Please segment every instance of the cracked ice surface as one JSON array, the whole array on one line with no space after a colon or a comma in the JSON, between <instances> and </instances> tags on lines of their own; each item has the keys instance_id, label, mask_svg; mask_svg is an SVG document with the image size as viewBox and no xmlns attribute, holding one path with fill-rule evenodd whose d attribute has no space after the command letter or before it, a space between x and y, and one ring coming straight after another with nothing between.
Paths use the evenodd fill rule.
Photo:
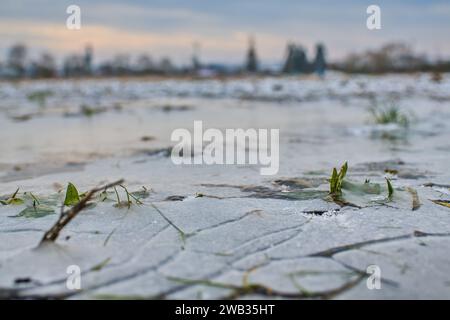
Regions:
<instances>
[{"instance_id":1,"label":"cracked ice surface","mask_svg":"<svg viewBox=\"0 0 450 320\"><path fill-rule=\"evenodd\" d=\"M3 145L0 157L0 195L11 194L18 187L44 198L57 192L55 184L64 186L71 180L82 192L103 182L124 178L129 190L138 190L143 186L153 189L149 197L129 208L116 208L109 202L102 202L81 212L63 231L56 242L36 247L44 233L57 219L57 213L38 218L15 217L24 206L0 206L0 297L111 298L268 298L390 298L450 298L450 209L429 201L450 199L450 75L444 75L442 83L432 83L427 75L409 76L353 77L331 74L327 79L269 78L255 80L203 81L95 81L27 82L16 85L0 83L0 123ZM175 166L163 151L172 145L170 134L176 127L192 130L193 120L203 120L206 128L280 128L280 172L275 176L260 176L258 166ZM384 183L385 170L396 170L392 182L395 188L410 187L416 189L422 206L413 211L408 200L393 203L389 206L345 207L321 199L295 200L283 198L283 191L292 187L279 181L305 181L314 185L305 189L327 190L327 179L332 167L340 165L348 160L350 180ZM398 132L398 127L371 124L367 109L373 99L394 99L403 110L414 115L407 135L394 139L383 138L384 133ZM66 288L68 265L77 265L81 268L82 290L74 291ZM366 268L374 264L381 268L381 290L368 290ZM27 93L48 88L54 92L44 107L38 107L26 99ZM103 111L89 118L77 113L82 102ZM31 114L31 120L18 123L13 116ZM271 288L271 296L260 288ZM174 226L186 233L184 239ZM152 207L153 202L164 216Z\"/></svg>"}]
</instances>

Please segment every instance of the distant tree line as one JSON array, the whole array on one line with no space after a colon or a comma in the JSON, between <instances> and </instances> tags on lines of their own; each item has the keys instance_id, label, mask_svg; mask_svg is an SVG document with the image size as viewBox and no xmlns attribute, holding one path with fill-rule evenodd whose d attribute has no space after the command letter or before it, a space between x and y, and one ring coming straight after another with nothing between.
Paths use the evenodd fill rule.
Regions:
<instances>
[{"instance_id":1,"label":"distant tree line","mask_svg":"<svg viewBox=\"0 0 450 320\"><path fill-rule=\"evenodd\" d=\"M321 44L316 45L316 54L314 60L308 61L305 49L301 46L293 43L289 43L287 49L287 56L284 63L282 71L285 73L293 74L298 73L316 73L320 75L323 75L326 69L325 52L324 46Z\"/></svg>"},{"instance_id":2,"label":"distant tree line","mask_svg":"<svg viewBox=\"0 0 450 320\"><path fill-rule=\"evenodd\" d=\"M249 46L244 64L240 67L234 67L224 64L205 64L201 63L198 52L198 44L194 48L194 53L191 66L181 67L175 66L168 56L156 61L146 54L142 54L133 59L128 54L117 54L112 59L93 65L94 49L89 45L85 47L83 54L71 54L65 58L59 67L54 58L49 52L42 53L38 59L29 58L27 47L22 44L13 45L8 51L5 62L0 64L0 78L42 78L65 77L112 76L165 75L203 75L207 76L220 75L273 73L304 74L315 72L322 76L326 68L324 45L318 45L315 59L311 62L307 62L306 53L302 47L290 43L287 48L287 55L283 67L278 70L270 70L262 68L258 57L255 42L252 37L249 42Z\"/></svg>"},{"instance_id":3,"label":"distant tree line","mask_svg":"<svg viewBox=\"0 0 450 320\"><path fill-rule=\"evenodd\" d=\"M48 52L44 52L36 59L30 59L26 45L21 44L16 44L9 49L5 61L0 63L0 77L5 78L42 78L65 77L100 76L142 75L145 74L171 74L181 71L176 69L169 58L162 58L159 62L154 61L151 57L145 54L138 56L136 60L132 62L129 55L121 54L115 56L109 61L105 61L96 66L93 65L93 48L90 46L86 46L83 54L73 54L66 57L60 66L58 66L54 57Z\"/></svg>"},{"instance_id":4,"label":"distant tree line","mask_svg":"<svg viewBox=\"0 0 450 320\"><path fill-rule=\"evenodd\" d=\"M350 54L341 62L330 64L330 68L336 70L349 73L371 73L378 74L382 73L395 72L399 73L404 72L450 72L450 60L431 61L424 55L420 55L414 52L409 45L398 43L389 43L376 50L371 50L356 54Z\"/></svg>"},{"instance_id":5,"label":"distant tree line","mask_svg":"<svg viewBox=\"0 0 450 320\"><path fill-rule=\"evenodd\" d=\"M350 73L374 73L397 72L432 71L450 71L450 61L429 61L425 56L415 54L408 45L396 43L386 45L378 50L372 50L357 54L351 54L340 62L328 64L326 60L326 51L324 45L317 43L313 59L308 59L306 51L300 44L288 43L284 60L277 70L263 68L258 58L255 42L251 37L244 63L241 67L233 68L224 64L202 64L198 52L198 45L195 46L191 66L181 67L176 67L168 57L157 60L146 54L142 54L132 59L128 54L118 54L111 59L95 65L93 63L94 50L90 45L86 46L82 54L74 54L67 56L58 67L54 57L48 52L44 52L38 58L30 59L26 45L20 44L13 45L8 51L4 63L0 62L0 78L42 78L65 77L115 76L166 75L201 75L205 76L239 74L308 74L315 73L322 77L327 68Z\"/></svg>"}]
</instances>

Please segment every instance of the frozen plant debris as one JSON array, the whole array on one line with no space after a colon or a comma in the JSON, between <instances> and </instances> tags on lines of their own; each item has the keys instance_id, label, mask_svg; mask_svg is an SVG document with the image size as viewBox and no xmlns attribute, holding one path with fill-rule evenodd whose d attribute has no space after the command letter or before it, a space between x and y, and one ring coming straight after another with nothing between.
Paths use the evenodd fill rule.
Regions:
<instances>
[{"instance_id":1,"label":"frozen plant debris","mask_svg":"<svg viewBox=\"0 0 450 320\"><path fill-rule=\"evenodd\" d=\"M9 197L8 196L0 198L0 203L3 205L17 205L24 204L24 200L21 198L17 197L19 190L19 188L17 188L15 192Z\"/></svg>"},{"instance_id":2,"label":"frozen plant debris","mask_svg":"<svg viewBox=\"0 0 450 320\"><path fill-rule=\"evenodd\" d=\"M386 180L388 191L388 199L391 200L394 193L394 190L390 181L387 177Z\"/></svg>"},{"instance_id":3,"label":"frozen plant debris","mask_svg":"<svg viewBox=\"0 0 450 320\"><path fill-rule=\"evenodd\" d=\"M78 203L68 210L61 212L59 219L56 222L44 235L41 241L41 243L48 241L55 241L58 237L61 231L76 215L87 207L89 202L93 197L97 193L106 189L114 187L123 183L123 179L112 183L99 188L95 188L88 192L86 194Z\"/></svg>"},{"instance_id":4,"label":"frozen plant debris","mask_svg":"<svg viewBox=\"0 0 450 320\"><path fill-rule=\"evenodd\" d=\"M450 200L430 200L436 204L449 208L450 208Z\"/></svg>"},{"instance_id":5,"label":"frozen plant debris","mask_svg":"<svg viewBox=\"0 0 450 320\"><path fill-rule=\"evenodd\" d=\"M347 161L341 168L339 172L334 168L329 182L330 188L328 199L342 206L364 207L376 204L384 204L393 201L394 189L390 180L386 178L386 187L384 187L380 184L371 182L369 179L365 179L364 183L358 183L345 179L348 168ZM420 206L416 200L413 205L415 211ZM385 192L387 192L387 196L380 196Z\"/></svg>"},{"instance_id":6,"label":"frozen plant debris","mask_svg":"<svg viewBox=\"0 0 450 320\"><path fill-rule=\"evenodd\" d=\"M40 218L51 214L55 214L55 209L51 207L44 204L36 204L30 207L27 207L23 210L17 215L11 217L37 218Z\"/></svg>"}]
</instances>

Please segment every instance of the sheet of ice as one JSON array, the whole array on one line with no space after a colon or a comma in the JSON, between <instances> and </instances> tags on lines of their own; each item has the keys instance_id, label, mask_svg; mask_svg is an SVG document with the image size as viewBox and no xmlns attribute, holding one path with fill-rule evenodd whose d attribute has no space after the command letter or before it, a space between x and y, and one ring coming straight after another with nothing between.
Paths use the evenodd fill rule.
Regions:
<instances>
[{"instance_id":1,"label":"sheet of ice","mask_svg":"<svg viewBox=\"0 0 450 320\"><path fill-rule=\"evenodd\" d=\"M125 178L128 190L153 189L143 205L117 209L108 201L80 213L64 230L56 244L35 249L43 234L57 218L57 213L40 218L10 217L18 214L25 206L0 206L0 296L86 298L144 297L171 298L220 298L234 293L228 286L241 286L245 280L304 298L306 292L320 298L450 298L447 253L450 248L450 209L430 201L436 199L449 200L450 168L450 75L444 75L440 83L431 82L429 75L348 76L332 73L323 80L297 77L220 80L154 80L132 79L37 81L0 84L0 134L3 142L0 157L0 195L11 195L19 186L21 191L31 191L39 198L47 198L71 180L82 192L105 181ZM258 166L213 165L175 166L167 155L171 132L177 128L193 129L193 120L201 120L209 128L280 128L280 172L275 176L260 176ZM384 184L386 171L397 173L391 177L395 189L410 187L416 189L422 206L413 212L407 203L359 208L343 207L320 199L294 200L278 196L290 188L274 181L286 179L322 180L323 184L312 189L327 190L326 180L333 167L340 165L348 160L350 179L362 182L366 179ZM413 118L409 128L372 123L368 109L374 101L392 101ZM369 264L379 264L386 281L380 290L367 290L365 270ZM76 263L82 270L82 291L73 291L66 288L66 267ZM49 89L51 93L44 104L28 99L30 93ZM168 220L186 233L185 242ZM165 218L152 207L155 203Z\"/></svg>"}]
</instances>

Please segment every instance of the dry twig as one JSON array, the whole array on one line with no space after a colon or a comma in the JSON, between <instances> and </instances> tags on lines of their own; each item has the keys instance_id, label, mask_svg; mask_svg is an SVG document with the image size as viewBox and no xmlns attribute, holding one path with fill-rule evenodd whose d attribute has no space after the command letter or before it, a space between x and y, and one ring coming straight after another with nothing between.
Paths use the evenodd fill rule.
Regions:
<instances>
[{"instance_id":1,"label":"dry twig","mask_svg":"<svg viewBox=\"0 0 450 320\"><path fill-rule=\"evenodd\" d=\"M59 235L61 231L78 213L85 209L89 202L96 193L116 186L121 184L125 181L122 179L120 180L91 190L73 207L66 211L62 211L59 218L56 222L44 235L40 243L41 244L47 241L55 241Z\"/></svg>"}]
</instances>

